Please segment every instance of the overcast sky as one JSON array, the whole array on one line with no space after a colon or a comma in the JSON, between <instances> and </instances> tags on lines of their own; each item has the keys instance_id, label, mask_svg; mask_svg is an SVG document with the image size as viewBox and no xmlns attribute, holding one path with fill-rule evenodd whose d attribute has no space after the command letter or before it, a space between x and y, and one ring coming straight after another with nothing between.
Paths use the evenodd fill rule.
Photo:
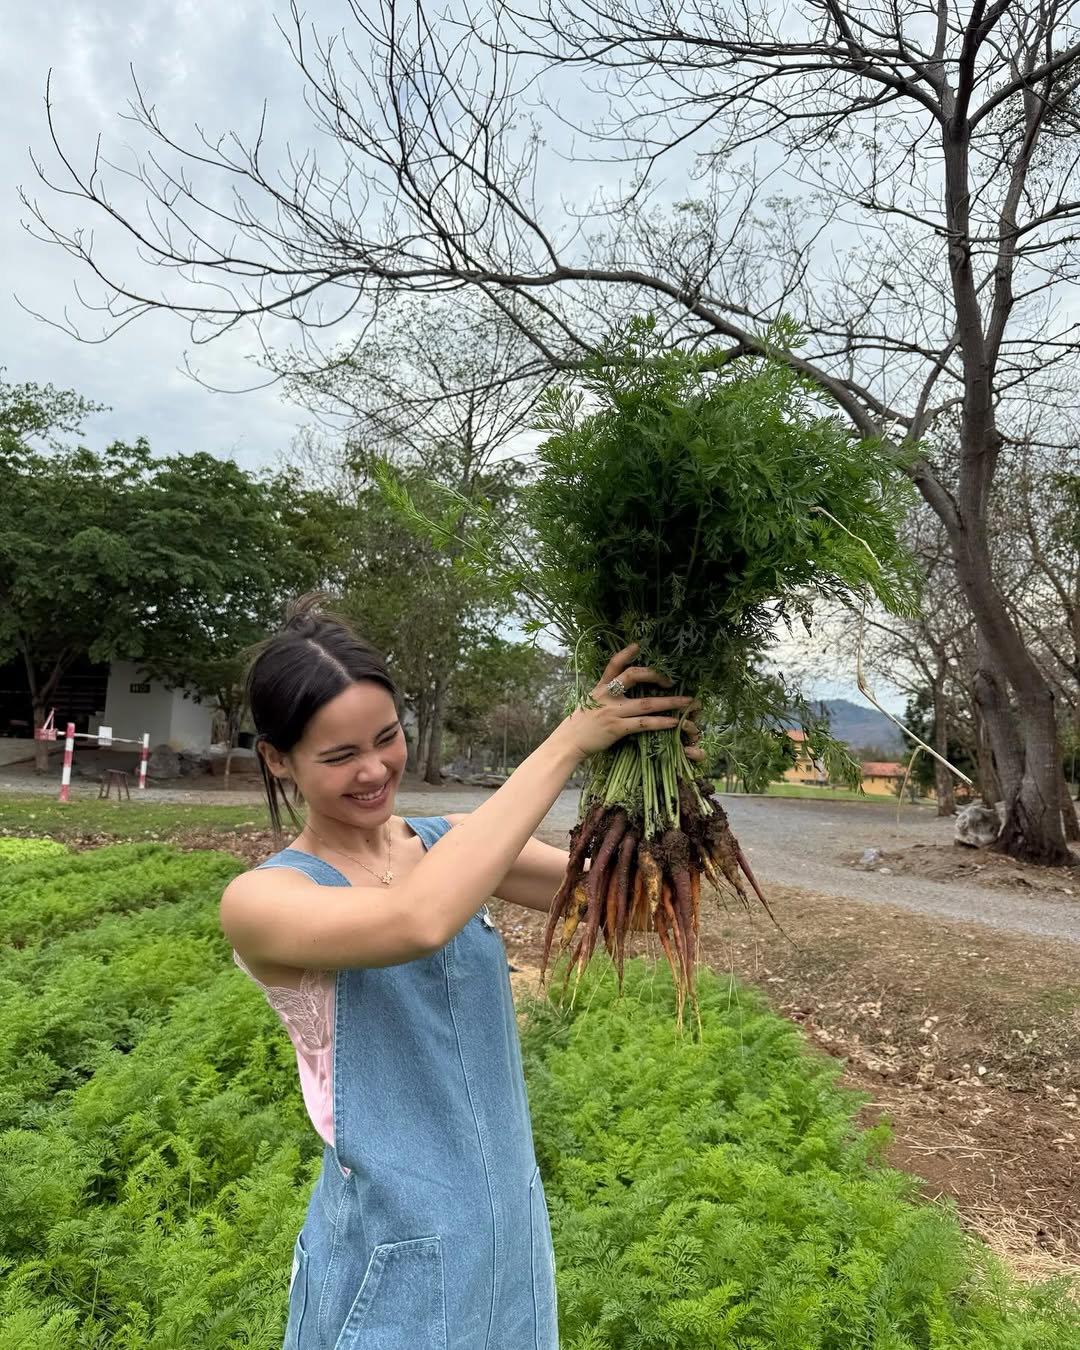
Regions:
<instances>
[{"instance_id":1,"label":"overcast sky","mask_svg":"<svg viewBox=\"0 0 1080 1350\"><path fill-rule=\"evenodd\" d=\"M145 435L159 453L201 450L232 457L248 469L274 463L306 416L283 402L274 391L237 395L210 393L182 371L191 340L183 323L167 315L148 316L104 344L89 346L26 314L19 304L61 320L66 307L80 326L94 332L94 320L77 305L74 286L94 294L89 276L64 251L31 238L24 227L27 214L16 194L20 185L39 198L49 214L71 225L98 226L86 206L68 205L39 186L30 158L31 150L54 168L44 109L46 79L51 67L58 124L84 165L98 131L109 154L121 157L132 133L118 117L131 94L129 67L133 68L167 124L187 136L197 121L213 132L256 127L263 96L273 93L273 115L283 137L304 141L311 118L301 102L293 67L268 4L238 0L224 6L204 0L146 0L138 6L119 0L46 0L22 8L0 52L4 110L0 155L2 291L0 298L0 363L9 382L31 380L74 389L112 409L88 421L85 440L92 446ZM213 384L240 389L258 377L247 360L256 349L251 334L240 332L192 354ZM317 0L309 12L333 19L333 0Z\"/></svg>"},{"instance_id":2,"label":"overcast sky","mask_svg":"<svg viewBox=\"0 0 1080 1350\"><path fill-rule=\"evenodd\" d=\"M119 118L132 94L131 67L168 131L187 138L197 125L210 135L233 131L249 144L267 98L272 144L302 148L313 144L312 117L302 101L302 85L270 6L257 0L236 0L225 6L205 0L145 0L138 8L123 0L47 0L22 8L0 53L4 137L0 138L0 246L4 283L0 297L0 363L9 382L35 381L72 389L111 408L87 422L84 442L97 449L111 440L146 436L157 453L203 451L234 458L246 469L275 464L308 414L283 402L275 388L241 394L210 392L183 371L188 358L212 385L234 390L259 382L254 334L241 330L195 350L184 323L166 313L147 316L106 342L91 346L28 314L21 305L60 321L66 313L88 335L101 325L78 305L75 286L91 297L99 294L84 268L57 247L36 240L25 229L28 214L16 195L20 186L39 200L52 221L70 228L101 226L84 203L66 202L37 183L31 152L53 173L58 165L48 135L43 98L50 67L56 116L65 148L84 169L99 133L107 156L126 164L145 142ZM345 7L333 0L311 0L304 13L324 33L334 32L345 20ZM859 698L850 677L823 673L806 684L815 696ZM121 204L137 211L146 194L134 184ZM901 701L885 686L877 694L895 711ZM572 197L575 173L571 167L558 187ZM582 200L596 174L580 169Z\"/></svg>"}]
</instances>

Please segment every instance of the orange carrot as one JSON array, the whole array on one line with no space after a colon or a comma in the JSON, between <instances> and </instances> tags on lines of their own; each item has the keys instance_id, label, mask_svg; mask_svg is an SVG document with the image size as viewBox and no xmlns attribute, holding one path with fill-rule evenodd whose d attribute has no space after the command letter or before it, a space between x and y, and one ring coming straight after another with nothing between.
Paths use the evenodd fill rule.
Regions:
<instances>
[{"instance_id":1,"label":"orange carrot","mask_svg":"<svg viewBox=\"0 0 1080 1350\"><path fill-rule=\"evenodd\" d=\"M679 967L676 983L678 1024L682 1027L682 1017L685 998L686 972L686 958L684 945L672 899L671 886L665 877L662 887L661 910L664 922L664 929L671 932Z\"/></svg>"},{"instance_id":2,"label":"orange carrot","mask_svg":"<svg viewBox=\"0 0 1080 1350\"><path fill-rule=\"evenodd\" d=\"M571 941L587 908L587 897L584 885L580 883L574 889L573 902L567 911L564 923L560 947L560 951L565 950Z\"/></svg>"},{"instance_id":3,"label":"orange carrot","mask_svg":"<svg viewBox=\"0 0 1080 1350\"><path fill-rule=\"evenodd\" d=\"M700 896L701 874L697 869L691 867L690 876L693 932L696 940L699 939Z\"/></svg>"},{"instance_id":4,"label":"orange carrot","mask_svg":"<svg viewBox=\"0 0 1080 1350\"><path fill-rule=\"evenodd\" d=\"M607 886L601 928L606 950L614 960L615 950L616 920L618 905L619 871L617 862L611 869Z\"/></svg>"},{"instance_id":5,"label":"orange carrot","mask_svg":"<svg viewBox=\"0 0 1080 1350\"><path fill-rule=\"evenodd\" d=\"M736 858L741 869L749 881L757 897L771 918L775 920L768 902L756 880L748 862L741 848L736 844L735 848Z\"/></svg>"},{"instance_id":6,"label":"orange carrot","mask_svg":"<svg viewBox=\"0 0 1080 1350\"><path fill-rule=\"evenodd\" d=\"M676 920L676 931L681 935L683 947L684 977L688 991L693 990L696 951L696 941L693 923L693 908L689 871L685 868L679 868L672 873L672 904Z\"/></svg>"},{"instance_id":7,"label":"orange carrot","mask_svg":"<svg viewBox=\"0 0 1080 1350\"><path fill-rule=\"evenodd\" d=\"M573 900L575 889L584 872L585 861L594 842L596 832L604 813L602 805L597 803L571 832L571 847L566 870L561 886L552 901L545 930L541 970L541 983L545 975L555 932L560 921L568 918L568 909Z\"/></svg>"},{"instance_id":8,"label":"orange carrot","mask_svg":"<svg viewBox=\"0 0 1080 1350\"><path fill-rule=\"evenodd\" d=\"M635 872L628 924L629 930L643 932L651 931L651 924L645 888L643 871L640 864Z\"/></svg>"},{"instance_id":9,"label":"orange carrot","mask_svg":"<svg viewBox=\"0 0 1080 1350\"><path fill-rule=\"evenodd\" d=\"M661 906L657 906L654 916L654 926L671 970L676 991L678 1018L680 1028L682 1023L682 1008L681 987L670 939L666 927L666 916Z\"/></svg>"},{"instance_id":10,"label":"orange carrot","mask_svg":"<svg viewBox=\"0 0 1080 1350\"><path fill-rule=\"evenodd\" d=\"M613 855L628 827L628 822L624 812L618 811L612 818L589 872L587 882L589 900L580 954L580 970L584 970L592 954L600 924Z\"/></svg>"}]
</instances>

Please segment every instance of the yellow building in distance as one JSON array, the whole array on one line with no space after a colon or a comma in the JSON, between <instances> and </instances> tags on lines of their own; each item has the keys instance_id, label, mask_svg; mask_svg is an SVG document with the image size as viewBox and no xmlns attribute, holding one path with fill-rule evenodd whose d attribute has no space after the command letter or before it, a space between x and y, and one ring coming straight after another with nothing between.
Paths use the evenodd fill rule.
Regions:
<instances>
[{"instance_id":1,"label":"yellow building in distance","mask_svg":"<svg viewBox=\"0 0 1080 1350\"><path fill-rule=\"evenodd\" d=\"M825 787L829 785L827 773L824 764L815 758L808 747L805 733L797 729L789 729L787 734L796 747L796 761L786 769L780 781L793 785ZM861 764L863 790L867 795L893 797L897 795L904 780L906 771L905 765L891 761L866 761Z\"/></svg>"},{"instance_id":2,"label":"yellow building in distance","mask_svg":"<svg viewBox=\"0 0 1080 1350\"><path fill-rule=\"evenodd\" d=\"M795 762L785 770L782 781L791 784L809 786L828 786L828 779L824 765L813 757L806 742L807 738L802 730L790 729L787 733L790 740L794 743L796 750Z\"/></svg>"}]
</instances>

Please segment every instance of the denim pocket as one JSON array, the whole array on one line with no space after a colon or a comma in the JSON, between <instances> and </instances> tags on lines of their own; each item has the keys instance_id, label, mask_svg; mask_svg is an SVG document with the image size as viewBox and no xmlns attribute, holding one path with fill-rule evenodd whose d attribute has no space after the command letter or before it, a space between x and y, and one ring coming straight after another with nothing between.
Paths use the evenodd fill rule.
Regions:
<instances>
[{"instance_id":1,"label":"denim pocket","mask_svg":"<svg viewBox=\"0 0 1080 1350\"><path fill-rule=\"evenodd\" d=\"M429 1350L446 1350L447 1334L441 1241L437 1236L375 1246L362 1283L335 1346L335 1350Z\"/></svg>"},{"instance_id":2,"label":"denim pocket","mask_svg":"<svg viewBox=\"0 0 1080 1350\"><path fill-rule=\"evenodd\" d=\"M288 1317L283 1350L299 1350L301 1332L307 1305L307 1289L308 1255L303 1244L303 1236L301 1232L295 1240L288 1296Z\"/></svg>"},{"instance_id":3,"label":"denim pocket","mask_svg":"<svg viewBox=\"0 0 1080 1350\"><path fill-rule=\"evenodd\" d=\"M556 1293L554 1256L548 1210L538 1167L534 1172L530 1188L531 1246L532 1280L535 1321L535 1350L558 1350L557 1298Z\"/></svg>"}]
</instances>

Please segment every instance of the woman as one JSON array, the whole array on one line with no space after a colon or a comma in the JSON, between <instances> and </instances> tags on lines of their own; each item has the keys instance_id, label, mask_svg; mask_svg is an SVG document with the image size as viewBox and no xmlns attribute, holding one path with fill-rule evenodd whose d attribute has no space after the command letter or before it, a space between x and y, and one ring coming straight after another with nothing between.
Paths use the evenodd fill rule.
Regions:
<instances>
[{"instance_id":1,"label":"woman","mask_svg":"<svg viewBox=\"0 0 1080 1350\"><path fill-rule=\"evenodd\" d=\"M553 1254L544 1194L536 1166L505 952L483 902L491 894L536 910L547 910L566 864L566 854L530 838L582 759L630 733L676 726L690 700L668 696L627 699L622 691L640 682L667 685L655 672L630 666L636 647L614 656L589 707L569 716L489 800L465 817L402 819L393 815L394 797L407 761L397 693L381 656L337 620L301 611L258 653L249 673L249 695L272 820L280 831L283 806L301 827L292 845L230 883L221 901L221 922L239 965L263 987L295 1044L305 1105L325 1144L323 1166L294 1249L285 1350L555 1350L557 1339ZM291 811L294 795L307 805L303 822Z\"/></svg>"}]
</instances>

